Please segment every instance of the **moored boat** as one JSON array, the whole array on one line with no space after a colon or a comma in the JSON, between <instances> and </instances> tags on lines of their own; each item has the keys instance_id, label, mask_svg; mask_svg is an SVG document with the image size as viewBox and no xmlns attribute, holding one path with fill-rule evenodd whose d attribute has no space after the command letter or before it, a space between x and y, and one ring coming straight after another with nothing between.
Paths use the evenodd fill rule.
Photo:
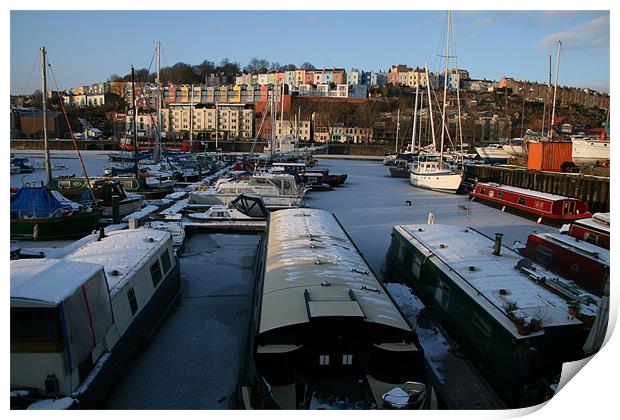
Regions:
<instances>
[{"instance_id":1,"label":"moored boat","mask_svg":"<svg viewBox=\"0 0 620 420\"><path fill-rule=\"evenodd\" d=\"M560 277L501 245L501 234L494 241L471 228L432 224L420 225L394 226L388 257L388 269L393 279L399 279L412 287L425 306L436 313L440 322L459 343L461 347L510 407L522 407L537 404L548 398L552 392L549 386L560 373L564 362L578 360L584 357L583 348L587 334L583 319L592 319L596 313L598 300L571 281ZM579 315L573 311L574 303L580 306Z\"/></svg>"},{"instance_id":2,"label":"moored boat","mask_svg":"<svg viewBox=\"0 0 620 420\"><path fill-rule=\"evenodd\" d=\"M450 169L446 169L440 166L440 162L427 161L425 162L420 162L416 165L413 165L409 173L410 182L412 186L441 192L452 193L456 193L459 189L463 180L463 172Z\"/></svg>"},{"instance_id":3,"label":"moored boat","mask_svg":"<svg viewBox=\"0 0 620 420\"><path fill-rule=\"evenodd\" d=\"M478 155L484 162L488 164L499 163L506 163L510 156L504 149L502 145L498 144L490 144L485 147L476 147L475 149Z\"/></svg>"},{"instance_id":4,"label":"moored boat","mask_svg":"<svg viewBox=\"0 0 620 420\"><path fill-rule=\"evenodd\" d=\"M601 164L610 160L610 143L608 139L574 138L572 140L572 158L574 163L578 165L593 164L597 162Z\"/></svg>"},{"instance_id":5,"label":"moored boat","mask_svg":"<svg viewBox=\"0 0 620 420\"><path fill-rule=\"evenodd\" d=\"M60 259L44 258L32 265L32 260L11 261L11 408L24 408L38 400L47 400L45 407L58 407L54 403L68 402L64 407L95 408L99 407L126 366L179 291L179 263L172 251L170 233L154 230L135 229L110 232L97 240L88 241Z\"/></svg>"},{"instance_id":6,"label":"moored boat","mask_svg":"<svg viewBox=\"0 0 620 420\"><path fill-rule=\"evenodd\" d=\"M586 218L574 221L569 225L564 225L561 230L574 238L585 241L609 250L610 248L610 213L599 213L594 214L591 218Z\"/></svg>"},{"instance_id":7,"label":"moored boat","mask_svg":"<svg viewBox=\"0 0 620 420\"><path fill-rule=\"evenodd\" d=\"M508 208L530 215L538 216L538 223L545 222L555 224L591 217L587 203L578 199L505 185L489 182L477 182L473 191L469 194L472 200L477 199L483 202L498 206L504 210Z\"/></svg>"},{"instance_id":8,"label":"moored boat","mask_svg":"<svg viewBox=\"0 0 620 420\"><path fill-rule=\"evenodd\" d=\"M271 213L267 243L263 250L266 258L257 291L256 311L253 318L252 361L256 367L257 376L250 375L241 386L247 408L311 409L316 408L387 408L395 396L404 397L405 408L423 408L433 389L427 386L424 355L414 330L402 314L387 291L375 276L335 217L326 211L311 209L290 209Z\"/></svg>"}]
</instances>

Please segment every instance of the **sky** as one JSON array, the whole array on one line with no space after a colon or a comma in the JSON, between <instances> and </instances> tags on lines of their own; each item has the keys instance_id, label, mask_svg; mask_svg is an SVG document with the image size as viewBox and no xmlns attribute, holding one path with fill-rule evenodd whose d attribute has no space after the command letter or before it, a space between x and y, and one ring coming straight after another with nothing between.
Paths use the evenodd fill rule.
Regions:
<instances>
[{"instance_id":1,"label":"sky","mask_svg":"<svg viewBox=\"0 0 620 420\"><path fill-rule=\"evenodd\" d=\"M112 74L127 75L132 64L137 68L148 68L153 57L155 41L162 44L161 66L171 66L178 62L197 64L206 59L217 63L225 57L244 66L255 56L282 64L310 62L317 67L340 67L367 70L387 70L393 64L423 66L426 60L431 71L440 71L442 67L439 56L445 49L446 11L401 11L322 11L10 11L10 94L31 93L40 86L39 46L46 46L54 75L48 83L48 89L65 89L107 80ZM562 41L558 84L585 87L609 93L610 77L610 11L467 11L454 11L454 30L456 41L456 65L469 71L472 78L500 79L504 76L525 80L548 81L549 55L553 56L554 73L558 39Z\"/></svg>"}]
</instances>

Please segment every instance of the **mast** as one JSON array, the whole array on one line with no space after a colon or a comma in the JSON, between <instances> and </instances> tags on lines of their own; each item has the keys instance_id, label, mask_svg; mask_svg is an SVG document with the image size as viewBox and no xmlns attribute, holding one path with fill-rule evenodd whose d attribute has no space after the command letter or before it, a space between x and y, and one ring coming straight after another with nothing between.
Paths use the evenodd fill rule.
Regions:
<instances>
[{"instance_id":1,"label":"mast","mask_svg":"<svg viewBox=\"0 0 620 420\"><path fill-rule=\"evenodd\" d=\"M561 46L561 41L558 41L557 55L556 66L556 74L554 90L553 97L553 104L551 120L549 134L550 132L550 139L553 139L553 135L552 132L555 121L555 114L556 102L557 90L559 71L559 66Z\"/></svg>"},{"instance_id":2,"label":"mast","mask_svg":"<svg viewBox=\"0 0 620 420\"><path fill-rule=\"evenodd\" d=\"M43 129L43 134L45 153L45 167L47 180L47 184L48 188L51 188L52 182L52 174L51 167L49 146L48 142L47 123L47 96L46 73L46 51L45 47L41 47L40 50L41 55L42 81L42 107Z\"/></svg>"},{"instance_id":3,"label":"mast","mask_svg":"<svg viewBox=\"0 0 620 420\"><path fill-rule=\"evenodd\" d=\"M432 103L431 92L430 88L431 82L428 70L427 64L425 61L425 69L427 80L428 105L429 106L430 118L430 124L431 128L433 149L436 150L435 132L434 127L433 120Z\"/></svg>"},{"instance_id":4,"label":"mast","mask_svg":"<svg viewBox=\"0 0 620 420\"><path fill-rule=\"evenodd\" d=\"M397 116L396 138L395 147L395 153L398 154L398 142L399 138L400 120L400 109L398 109Z\"/></svg>"},{"instance_id":5,"label":"mast","mask_svg":"<svg viewBox=\"0 0 620 420\"><path fill-rule=\"evenodd\" d=\"M419 81L416 85L416 92L414 109L414 113L412 130L411 151L413 153L415 152L416 138L416 125L417 121L418 105L418 103Z\"/></svg>"},{"instance_id":6,"label":"mast","mask_svg":"<svg viewBox=\"0 0 620 420\"><path fill-rule=\"evenodd\" d=\"M552 69L552 55L549 55L549 77L546 94L545 95L545 99L543 105L543 117L541 129L541 135L544 136L544 131L546 112L546 107L548 99L550 87L551 87Z\"/></svg>"},{"instance_id":7,"label":"mast","mask_svg":"<svg viewBox=\"0 0 620 420\"><path fill-rule=\"evenodd\" d=\"M446 107L447 90L448 80L449 49L450 41L450 33L451 15L451 11L448 11L447 27L446 36L446 52L445 61L444 84L443 102L442 119L442 127L440 145L440 155L439 166L441 167L443 162L444 142L445 131Z\"/></svg>"},{"instance_id":8,"label":"mast","mask_svg":"<svg viewBox=\"0 0 620 420\"><path fill-rule=\"evenodd\" d=\"M135 74L133 64L131 67L132 99L133 103L133 129L134 151L134 155L135 173L136 181L138 178L138 151L137 128L137 107L135 91Z\"/></svg>"},{"instance_id":9,"label":"mast","mask_svg":"<svg viewBox=\"0 0 620 420\"><path fill-rule=\"evenodd\" d=\"M274 142L275 120L274 108L275 94L275 90L273 89L271 90L270 111L270 121L271 125L270 136L270 157L273 157L274 151Z\"/></svg>"},{"instance_id":10,"label":"mast","mask_svg":"<svg viewBox=\"0 0 620 420\"><path fill-rule=\"evenodd\" d=\"M160 70L160 43L159 40L156 44L156 77L157 99L157 118L156 137L157 135L154 151L155 149L154 158L155 162L159 162L161 158L162 151L161 124L161 117L162 113L161 108L161 93Z\"/></svg>"},{"instance_id":11,"label":"mast","mask_svg":"<svg viewBox=\"0 0 620 420\"><path fill-rule=\"evenodd\" d=\"M194 106L193 101L194 92L193 83L190 88L191 89L190 96L190 130L189 134L190 146L190 154L192 150L193 152L193 110Z\"/></svg>"},{"instance_id":12,"label":"mast","mask_svg":"<svg viewBox=\"0 0 620 420\"><path fill-rule=\"evenodd\" d=\"M215 128L216 132L215 145L216 151L218 148L219 128L219 117L218 104L216 101L215 106Z\"/></svg>"}]
</instances>

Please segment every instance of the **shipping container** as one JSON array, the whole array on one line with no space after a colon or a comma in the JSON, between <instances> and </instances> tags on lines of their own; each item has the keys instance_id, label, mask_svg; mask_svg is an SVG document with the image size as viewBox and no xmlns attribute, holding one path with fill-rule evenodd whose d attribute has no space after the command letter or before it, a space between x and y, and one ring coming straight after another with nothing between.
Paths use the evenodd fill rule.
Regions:
<instances>
[{"instance_id":1,"label":"shipping container","mask_svg":"<svg viewBox=\"0 0 620 420\"><path fill-rule=\"evenodd\" d=\"M528 145L528 169L533 170L561 172L563 164L572 162L572 142L567 142L542 141L540 142L530 142Z\"/></svg>"}]
</instances>

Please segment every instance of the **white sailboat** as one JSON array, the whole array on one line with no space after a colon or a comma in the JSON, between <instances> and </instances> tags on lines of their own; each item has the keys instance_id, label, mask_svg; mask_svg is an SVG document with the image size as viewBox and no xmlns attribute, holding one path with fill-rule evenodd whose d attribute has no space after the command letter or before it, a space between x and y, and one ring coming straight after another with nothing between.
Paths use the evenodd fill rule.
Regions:
<instances>
[{"instance_id":1,"label":"white sailboat","mask_svg":"<svg viewBox=\"0 0 620 420\"><path fill-rule=\"evenodd\" d=\"M459 170L455 170L444 165L443 153L444 151L444 136L446 129L446 104L448 73L448 63L450 39L451 12L448 12L447 34L446 41L446 60L445 65L444 88L441 141L439 161L430 161L420 162L416 165L412 165L410 176L410 183L415 187L429 189L442 192L455 193L459 188L463 179L463 172ZM425 69L427 77L427 91L429 99L429 108L433 141L433 146L435 143L435 135L433 122L432 103L430 88L431 81L428 72L428 68L425 63Z\"/></svg>"},{"instance_id":2,"label":"white sailboat","mask_svg":"<svg viewBox=\"0 0 620 420\"><path fill-rule=\"evenodd\" d=\"M583 164L593 164L598 161L600 163L604 161L610 160L610 144L608 139L574 138L572 140L572 159L574 163L578 165Z\"/></svg>"}]
</instances>

